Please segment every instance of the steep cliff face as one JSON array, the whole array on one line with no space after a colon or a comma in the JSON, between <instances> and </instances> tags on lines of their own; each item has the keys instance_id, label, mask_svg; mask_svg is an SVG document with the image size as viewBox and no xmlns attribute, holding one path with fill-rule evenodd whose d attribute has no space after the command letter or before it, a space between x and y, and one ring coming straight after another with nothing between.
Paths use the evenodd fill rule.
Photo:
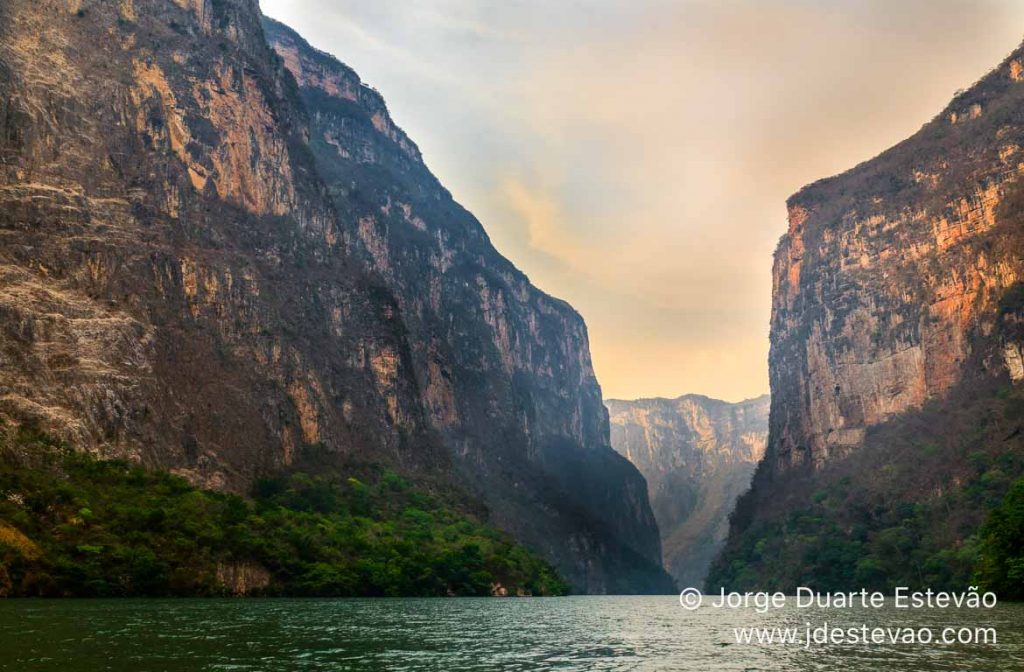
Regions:
<instances>
[{"instance_id":1,"label":"steep cliff face","mask_svg":"<svg viewBox=\"0 0 1024 672\"><path fill-rule=\"evenodd\" d=\"M123 1L119 2L11 1L0 6L0 154L3 158L0 191L0 354L0 411L12 419L32 422L75 445L176 470L206 485L242 489L259 472L353 456L409 462L435 460L420 406L407 342L395 300L350 260L338 222L307 147L307 119L290 77L264 42L256 2Z\"/></svg>"},{"instance_id":2,"label":"steep cliff face","mask_svg":"<svg viewBox=\"0 0 1024 672\"><path fill-rule=\"evenodd\" d=\"M779 473L798 466L817 466L862 444L865 430L948 391L964 374L978 338L992 334L1000 298L1022 276L1021 234L1000 207L1017 187L1024 164L1024 119L1020 111L1024 93L1021 71L1024 54L1019 50L911 138L847 173L809 185L789 200L789 229L775 253L770 369L773 398L768 470ZM992 373L1008 372L1020 380L1020 369L1013 345L1007 343L1005 355L984 363Z\"/></svg>"},{"instance_id":3,"label":"steep cliff face","mask_svg":"<svg viewBox=\"0 0 1024 672\"><path fill-rule=\"evenodd\" d=\"M490 248L479 225L454 204L420 164L414 145L390 122L380 98L340 65L356 88L311 87L308 73L296 79L267 42L256 0L11 0L0 4L0 413L4 420L31 424L83 448L176 471L206 486L245 490L258 475L282 469L323 469L347 462L386 462L409 472L445 472L454 459L471 486L489 489L494 520L547 554L581 590L639 590L661 584L656 531L640 476L607 448L607 423L590 366L584 324L566 305L542 295ZM332 136L324 130L338 110L349 113ZM351 163L323 160L328 147Z\"/></svg>"},{"instance_id":4,"label":"steep cliff face","mask_svg":"<svg viewBox=\"0 0 1024 672\"><path fill-rule=\"evenodd\" d=\"M610 412L612 446L638 467L646 479L653 510L662 536L664 565L681 586L702 586L709 567L728 534L728 517L736 500L748 487L756 465L763 455L767 438L769 399L768 395L734 404L697 395L688 395L675 399L609 400L605 402Z\"/></svg>"},{"instance_id":5,"label":"steep cliff face","mask_svg":"<svg viewBox=\"0 0 1024 672\"><path fill-rule=\"evenodd\" d=\"M354 224L350 242L355 252L394 293L409 331L413 365L430 424L453 451L458 467L488 504L498 524L555 560L577 586L599 591L630 589L617 576L639 576L660 563L660 542L642 476L609 447L607 416L591 363L585 323L570 306L539 291L512 264L495 251L477 219L460 207L423 164L418 148L393 122L380 95L334 58L316 50L284 25L266 20L267 37L297 82L311 119L310 146L340 214ZM632 589L670 590L668 577L650 575Z\"/></svg>"},{"instance_id":6,"label":"steep cliff face","mask_svg":"<svg viewBox=\"0 0 1024 672\"><path fill-rule=\"evenodd\" d=\"M807 186L789 200L789 229L775 253L770 362L771 406L768 448L749 492L738 503L727 548L712 572L711 582L736 586L859 585L950 585L969 581L976 557L977 531L987 512L1024 470L1020 455L1022 396L1021 334L1018 321L1024 265L1024 51L1021 47L908 140L845 173Z\"/></svg>"}]
</instances>

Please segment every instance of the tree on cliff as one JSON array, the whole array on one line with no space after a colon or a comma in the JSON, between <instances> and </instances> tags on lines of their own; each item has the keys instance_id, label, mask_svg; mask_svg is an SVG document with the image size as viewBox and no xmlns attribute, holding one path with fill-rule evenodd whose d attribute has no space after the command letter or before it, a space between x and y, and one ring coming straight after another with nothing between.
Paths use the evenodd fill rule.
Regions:
<instances>
[{"instance_id":1,"label":"tree on cliff","mask_svg":"<svg viewBox=\"0 0 1024 672\"><path fill-rule=\"evenodd\" d=\"M1024 479L1019 479L1004 499L1001 505L992 511L982 531L982 554L977 573L977 580L985 587L994 591L1001 599L1018 600L1024 599Z\"/></svg>"}]
</instances>

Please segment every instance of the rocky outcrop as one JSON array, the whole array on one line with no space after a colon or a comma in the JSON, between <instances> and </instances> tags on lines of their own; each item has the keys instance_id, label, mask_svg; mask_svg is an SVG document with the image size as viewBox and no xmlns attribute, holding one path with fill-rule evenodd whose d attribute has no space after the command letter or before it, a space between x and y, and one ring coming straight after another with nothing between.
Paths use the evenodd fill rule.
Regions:
<instances>
[{"instance_id":1,"label":"rocky outcrop","mask_svg":"<svg viewBox=\"0 0 1024 672\"><path fill-rule=\"evenodd\" d=\"M660 543L641 475L609 447L607 416L591 363L585 322L570 306L541 292L492 246L479 221L457 204L424 165L417 147L392 120L379 93L363 83L351 69L312 47L286 26L266 20L267 37L296 81L311 118L310 146L339 213L353 225L349 242L355 253L394 293L410 337L412 363L429 422L454 453L457 466L488 504L498 524L555 560L578 588L601 591L627 589L615 576L635 573L636 564L660 565ZM614 572L580 557L620 558ZM669 590L670 582L657 578L644 589Z\"/></svg>"},{"instance_id":2,"label":"rocky outcrop","mask_svg":"<svg viewBox=\"0 0 1024 672\"><path fill-rule=\"evenodd\" d=\"M251 562L218 563L216 570L216 581L224 592L233 596L244 596L256 594L270 587L272 577L269 571L260 564Z\"/></svg>"},{"instance_id":3,"label":"rocky outcrop","mask_svg":"<svg viewBox=\"0 0 1024 672\"><path fill-rule=\"evenodd\" d=\"M702 586L710 564L726 539L729 515L737 498L747 489L756 465L763 455L767 438L769 399L768 395L737 403L730 403L696 395L688 395L673 399L609 400L605 402L610 412L612 446L637 466L646 479L653 510L662 535L664 565L681 586Z\"/></svg>"},{"instance_id":4,"label":"rocky outcrop","mask_svg":"<svg viewBox=\"0 0 1024 672\"><path fill-rule=\"evenodd\" d=\"M329 469L352 461L386 463L409 473L446 473L454 463L458 482L486 496L494 521L546 554L582 590L637 590L662 585L657 534L640 475L608 447L607 422L589 360L584 323L568 306L539 292L491 248L478 222L456 205L421 164L417 149L391 121L379 96L331 58L322 69L295 70L296 54L280 56L268 46L256 0L9 0L0 11L0 417L33 425L83 448L176 471L203 485L243 491L258 475L283 469Z\"/></svg>"}]
</instances>

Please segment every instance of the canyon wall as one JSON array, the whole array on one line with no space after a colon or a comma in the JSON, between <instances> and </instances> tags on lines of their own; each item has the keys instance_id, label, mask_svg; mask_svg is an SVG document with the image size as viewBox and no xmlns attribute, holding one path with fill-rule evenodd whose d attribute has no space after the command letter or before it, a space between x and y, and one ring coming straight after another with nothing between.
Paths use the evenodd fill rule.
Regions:
<instances>
[{"instance_id":1,"label":"canyon wall","mask_svg":"<svg viewBox=\"0 0 1024 672\"><path fill-rule=\"evenodd\" d=\"M755 468L764 453L768 427L769 399L768 395L737 403L730 403L697 395L686 395L675 399L606 400L610 414L612 446L636 466L646 478L653 511L662 535L664 565L681 586L702 586L709 567L725 540L728 532L728 518L736 500L748 487Z\"/></svg>"},{"instance_id":2,"label":"canyon wall","mask_svg":"<svg viewBox=\"0 0 1024 672\"><path fill-rule=\"evenodd\" d=\"M582 318L566 303L543 293L493 248L480 223L457 203L426 167L417 147L393 122L379 93L361 81L355 72L329 55L315 49L288 27L265 19L267 38L295 79L311 117L310 146L340 214L355 225L351 243L356 255L389 287L398 301L412 344L412 358L429 422L455 454L456 465L490 507L498 524L560 562L569 574L599 590L616 589L614 575L576 559L595 553L622 561L625 575L635 562L660 564L660 542L641 474L609 447L607 415L590 359L587 331ZM610 532L596 537L576 534L580 524Z\"/></svg>"},{"instance_id":3,"label":"canyon wall","mask_svg":"<svg viewBox=\"0 0 1024 672\"><path fill-rule=\"evenodd\" d=\"M0 413L6 421L34 426L79 448L175 471L205 486L243 491L260 475L287 469L324 470L351 463L385 463L411 474L434 474L485 498L493 521L546 555L580 591L662 591L671 585L658 565L661 550L641 475L609 448L607 419L590 363L584 322L566 304L541 293L491 247L478 222L458 206L423 166L415 146L391 121L380 96L332 58L321 71L296 69L296 54L269 48L256 0L11 0L0 7ZM306 58L324 59L295 37Z\"/></svg>"},{"instance_id":4,"label":"canyon wall","mask_svg":"<svg viewBox=\"0 0 1024 672\"><path fill-rule=\"evenodd\" d=\"M909 139L844 174L811 184L788 200L789 229L777 246L773 271L770 371L772 396L771 439L766 468L772 472L820 465L861 445L867 429L944 393L963 378L977 338L993 333L1001 296L1022 277L1020 233L1001 213L1001 206L1016 189L1024 163L1024 120L1020 111L1024 88L1021 71L1024 56L1018 51L973 87L957 96L948 108ZM983 363L991 373L1006 372L1022 378L1014 344L1006 344L1006 354Z\"/></svg>"},{"instance_id":5,"label":"canyon wall","mask_svg":"<svg viewBox=\"0 0 1024 672\"><path fill-rule=\"evenodd\" d=\"M747 494L737 504L726 549L712 570L708 585L789 589L799 585L852 589L867 585L889 590L894 585L951 586L970 581L977 561L978 534L988 512L1024 472L1020 449L1024 413L1021 320L1024 303L1024 48L1020 48L970 88L957 94L950 105L909 139L840 175L810 184L788 200L789 226L774 255L770 359L771 404L768 447Z\"/></svg>"},{"instance_id":6,"label":"canyon wall","mask_svg":"<svg viewBox=\"0 0 1024 672\"><path fill-rule=\"evenodd\" d=\"M266 470L313 465L357 452L400 462L437 460L418 401L408 345L393 297L347 258L341 228L306 146L307 118L289 75L263 41L256 2L5 2L0 10L0 152L3 158L0 191L0 334L0 411L80 447L177 471L206 486L241 489Z\"/></svg>"}]
</instances>

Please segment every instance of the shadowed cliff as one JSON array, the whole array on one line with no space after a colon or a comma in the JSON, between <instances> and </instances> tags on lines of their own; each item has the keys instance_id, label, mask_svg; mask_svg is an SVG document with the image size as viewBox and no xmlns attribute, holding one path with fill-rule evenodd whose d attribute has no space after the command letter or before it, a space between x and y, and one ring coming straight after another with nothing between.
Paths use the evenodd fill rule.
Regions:
<instances>
[{"instance_id":1,"label":"shadowed cliff","mask_svg":"<svg viewBox=\"0 0 1024 672\"><path fill-rule=\"evenodd\" d=\"M267 24L278 49L287 34L299 51L280 55L268 46L259 9L252 0L11 1L0 6L0 314L0 414L105 456L124 457L181 474L204 486L244 492L258 476L283 471L329 471L351 462L390 464L407 474L450 479L485 501L491 520L553 561L578 591L650 592L672 587L659 565L659 540L641 476L608 446L607 420L590 362L584 323L567 305L538 291L491 247L482 229L427 172L414 145L390 120L381 98L344 66L315 52L283 27ZM325 69L317 75L295 66L305 61Z\"/></svg>"}]
</instances>

